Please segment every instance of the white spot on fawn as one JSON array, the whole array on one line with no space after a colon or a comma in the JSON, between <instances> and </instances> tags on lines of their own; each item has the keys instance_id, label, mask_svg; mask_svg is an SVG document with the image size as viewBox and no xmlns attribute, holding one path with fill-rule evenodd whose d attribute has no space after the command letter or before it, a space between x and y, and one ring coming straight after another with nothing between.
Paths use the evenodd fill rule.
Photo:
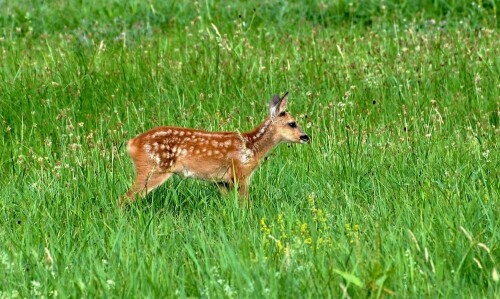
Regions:
<instances>
[{"instance_id":1,"label":"white spot on fawn","mask_svg":"<svg viewBox=\"0 0 500 299\"><path fill-rule=\"evenodd\" d=\"M268 121L266 121L257 134L253 136L253 138L254 140L259 138L264 134L265 134L271 122L269 119Z\"/></svg>"},{"instance_id":2,"label":"white spot on fawn","mask_svg":"<svg viewBox=\"0 0 500 299\"><path fill-rule=\"evenodd\" d=\"M169 134L169 131L159 131L155 133L151 136L154 138L167 135Z\"/></svg>"},{"instance_id":3,"label":"white spot on fawn","mask_svg":"<svg viewBox=\"0 0 500 299\"><path fill-rule=\"evenodd\" d=\"M193 177L194 176L194 172L189 171L189 170L184 168L182 171L182 175L187 178L189 177Z\"/></svg>"},{"instance_id":4,"label":"white spot on fawn","mask_svg":"<svg viewBox=\"0 0 500 299\"><path fill-rule=\"evenodd\" d=\"M253 153L250 149L246 148L242 148L240 156L240 161L241 159L242 164L247 164L251 161L253 157Z\"/></svg>"}]
</instances>

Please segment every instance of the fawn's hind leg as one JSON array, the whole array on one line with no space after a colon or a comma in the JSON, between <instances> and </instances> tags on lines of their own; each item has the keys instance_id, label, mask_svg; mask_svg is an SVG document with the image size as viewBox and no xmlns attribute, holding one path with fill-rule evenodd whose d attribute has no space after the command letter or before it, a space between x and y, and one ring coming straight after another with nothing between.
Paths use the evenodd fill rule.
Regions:
<instances>
[{"instance_id":1,"label":"fawn's hind leg","mask_svg":"<svg viewBox=\"0 0 500 299\"><path fill-rule=\"evenodd\" d=\"M133 202L138 192L140 197L144 197L154 189L162 184L171 177L173 173L169 172L150 172L152 173L138 174L138 175L134 183L130 189L120 200L119 205L122 205L126 201Z\"/></svg>"}]
</instances>

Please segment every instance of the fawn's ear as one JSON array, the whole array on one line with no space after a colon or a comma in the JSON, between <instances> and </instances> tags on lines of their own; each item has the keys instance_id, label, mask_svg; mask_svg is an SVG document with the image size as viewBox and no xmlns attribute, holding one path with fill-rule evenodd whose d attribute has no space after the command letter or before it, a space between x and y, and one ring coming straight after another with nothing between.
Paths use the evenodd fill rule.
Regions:
<instances>
[{"instance_id":1,"label":"fawn's ear","mask_svg":"<svg viewBox=\"0 0 500 299\"><path fill-rule=\"evenodd\" d=\"M280 114L280 113L285 112L288 100L288 92L287 92L281 97L278 95L274 95L271 100L269 104L270 114L271 118L273 118Z\"/></svg>"}]
</instances>

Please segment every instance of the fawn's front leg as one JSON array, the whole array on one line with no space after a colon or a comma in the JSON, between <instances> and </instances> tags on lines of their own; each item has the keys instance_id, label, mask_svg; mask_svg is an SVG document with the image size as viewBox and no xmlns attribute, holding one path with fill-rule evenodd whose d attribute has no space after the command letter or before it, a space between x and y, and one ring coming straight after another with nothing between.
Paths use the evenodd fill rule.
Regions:
<instances>
[{"instance_id":1,"label":"fawn's front leg","mask_svg":"<svg viewBox=\"0 0 500 299\"><path fill-rule=\"evenodd\" d=\"M233 182L221 182L217 183L217 186L219 190L222 195L227 195L229 191L230 190L236 187L238 192L239 197L248 197L249 194L248 189L248 181L247 183L245 179L241 181L237 181L236 184Z\"/></svg>"},{"instance_id":2,"label":"fawn's front leg","mask_svg":"<svg viewBox=\"0 0 500 299\"><path fill-rule=\"evenodd\" d=\"M230 189L233 185L233 184L226 182L220 182L216 183L217 186L219 191L223 196L227 195Z\"/></svg>"},{"instance_id":3,"label":"fawn's front leg","mask_svg":"<svg viewBox=\"0 0 500 299\"><path fill-rule=\"evenodd\" d=\"M240 205L246 208L248 208L250 206L249 199L249 178L242 178L244 179L240 179L238 186L238 194Z\"/></svg>"},{"instance_id":4,"label":"fawn's front leg","mask_svg":"<svg viewBox=\"0 0 500 299\"><path fill-rule=\"evenodd\" d=\"M249 179L245 178L241 178L239 179L234 179L233 181L229 182L223 182L217 183L218 188L222 195L224 196L228 194L230 189L236 188L240 202L242 202L245 206L248 205L249 189Z\"/></svg>"}]
</instances>

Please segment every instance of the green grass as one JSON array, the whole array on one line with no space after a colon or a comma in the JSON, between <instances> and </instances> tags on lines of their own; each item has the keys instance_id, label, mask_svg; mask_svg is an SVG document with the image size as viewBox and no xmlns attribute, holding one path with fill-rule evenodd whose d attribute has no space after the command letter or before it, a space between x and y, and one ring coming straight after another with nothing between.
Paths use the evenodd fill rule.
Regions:
<instances>
[{"instance_id":1,"label":"green grass","mask_svg":"<svg viewBox=\"0 0 500 299\"><path fill-rule=\"evenodd\" d=\"M500 291L500 139L500 55L498 1L402 1L316 2L257 1L227 2L105 1L2 1L0 31L0 297L201 297L266 298L327 297L498 298ZM240 207L236 195L220 196L214 186L203 182L173 178L146 198L123 210L117 208L118 197L127 190L133 180L133 167L123 148L128 139L156 125L173 125L218 130L249 130L265 117L270 95L290 90L290 111L313 139L310 145L280 145L253 175L249 208Z\"/></svg>"}]
</instances>

